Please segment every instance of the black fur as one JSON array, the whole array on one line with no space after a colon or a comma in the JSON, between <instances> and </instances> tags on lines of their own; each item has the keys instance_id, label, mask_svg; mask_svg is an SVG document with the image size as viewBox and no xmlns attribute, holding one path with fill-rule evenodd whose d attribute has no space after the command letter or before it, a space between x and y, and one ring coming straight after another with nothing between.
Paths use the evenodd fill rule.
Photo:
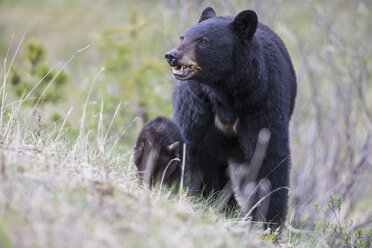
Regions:
<instances>
[{"instance_id":1,"label":"black fur","mask_svg":"<svg viewBox=\"0 0 372 248\"><path fill-rule=\"evenodd\" d=\"M141 181L145 180L146 170L150 170L148 185L150 188L155 179L159 183L162 178L164 173L164 183L170 185L179 181L181 174L181 168L182 150L183 142L182 135L179 128L171 119L164 117L156 117L147 123L140 132L134 149L134 162L137 168L137 174ZM149 156L151 151L155 152L153 157ZM168 165L168 167L165 173L164 172ZM147 166L153 167L152 169Z\"/></svg>"},{"instance_id":2,"label":"black fur","mask_svg":"<svg viewBox=\"0 0 372 248\"><path fill-rule=\"evenodd\" d=\"M190 187L194 190L199 190L203 187L208 190L221 190L229 179L225 172L228 166L228 160L232 159L248 165L251 161L256 146L258 134L263 128L267 128L271 134L265 158L258 174L257 182L266 177L271 185L271 190L289 186L290 153L289 142L289 125L290 117L293 111L296 92L296 81L295 74L290 57L282 40L267 26L258 22L256 14L249 9L240 13L236 17L232 16L221 17L202 13L201 17L202 21L192 27L184 33L182 42L172 50L178 53L181 61L183 56L191 56L199 68L192 76L185 81L181 81L175 88L173 94L174 115L173 119L180 127L187 147L186 160L187 171L191 181ZM281 189L270 195L270 200L268 212L264 217L267 221L281 225L286 216L288 193L288 189ZM216 125L216 117L223 126L229 127L236 133L229 133ZM254 211L253 216L258 219L260 213ZM209 8L208 13L213 13Z\"/></svg>"}]
</instances>

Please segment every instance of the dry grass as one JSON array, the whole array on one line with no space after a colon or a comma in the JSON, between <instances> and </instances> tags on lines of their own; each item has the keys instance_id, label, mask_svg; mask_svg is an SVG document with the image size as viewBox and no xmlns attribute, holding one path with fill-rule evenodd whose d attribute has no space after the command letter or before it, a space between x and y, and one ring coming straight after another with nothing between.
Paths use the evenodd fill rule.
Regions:
<instances>
[{"instance_id":1,"label":"dry grass","mask_svg":"<svg viewBox=\"0 0 372 248\"><path fill-rule=\"evenodd\" d=\"M187 198L170 197L166 192L150 192L141 187L134 178L134 174L122 159L116 159L109 169L89 155L88 151L84 154L74 154L62 144L48 143L44 145L30 144L21 137L7 136L2 144L2 177L0 185L0 243L2 247L167 247L246 247L248 240L244 238L244 231L238 229L207 209L193 205ZM253 233L249 242L250 247L260 247L264 246Z\"/></svg>"}]
</instances>

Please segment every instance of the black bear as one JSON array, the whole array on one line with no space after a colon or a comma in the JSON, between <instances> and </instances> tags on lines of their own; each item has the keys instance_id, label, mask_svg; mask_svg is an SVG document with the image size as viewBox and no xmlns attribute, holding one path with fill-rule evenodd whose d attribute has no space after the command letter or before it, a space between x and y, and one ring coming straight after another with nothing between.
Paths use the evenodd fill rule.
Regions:
<instances>
[{"instance_id":1,"label":"black bear","mask_svg":"<svg viewBox=\"0 0 372 248\"><path fill-rule=\"evenodd\" d=\"M198 23L186 31L180 38L180 44L165 54L166 59L173 69L173 76L181 81L174 89L172 100L174 107L174 120L180 128L186 145L186 173L190 179L190 190L199 191L204 190L208 192L221 190L230 181L226 171L230 168L230 177L254 175L255 187L248 187L249 179L232 180L240 194L234 194L246 198L239 202L245 213L254 219L267 221L271 227L282 225L286 215L287 208L290 161L289 132L289 123L294 107L297 88L295 74L290 57L282 40L267 26L259 22L256 13L251 10L245 10L234 16L217 16L212 8L207 7L202 12ZM248 210L243 203L248 201L254 202ZM246 168L239 175L236 164ZM266 202L267 206L263 211L259 206Z\"/></svg>"},{"instance_id":2,"label":"black bear","mask_svg":"<svg viewBox=\"0 0 372 248\"><path fill-rule=\"evenodd\" d=\"M181 166L183 138L178 126L170 119L165 117L156 117L147 123L142 129L137 139L133 155L135 164L137 168L137 174L140 179L144 183L146 187L150 188L154 182L163 182L166 184L170 185L178 182L181 176Z\"/></svg>"}]
</instances>

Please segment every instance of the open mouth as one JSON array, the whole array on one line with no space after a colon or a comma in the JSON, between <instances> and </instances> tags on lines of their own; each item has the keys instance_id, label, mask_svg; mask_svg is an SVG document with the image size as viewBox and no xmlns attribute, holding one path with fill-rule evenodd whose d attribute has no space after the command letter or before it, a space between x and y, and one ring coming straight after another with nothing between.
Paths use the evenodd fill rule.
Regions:
<instances>
[{"instance_id":1,"label":"open mouth","mask_svg":"<svg viewBox=\"0 0 372 248\"><path fill-rule=\"evenodd\" d=\"M196 66L194 65L188 65L186 66L176 66L172 67L173 69L173 74L176 78L180 80L184 80L190 77L192 73L196 71Z\"/></svg>"}]
</instances>

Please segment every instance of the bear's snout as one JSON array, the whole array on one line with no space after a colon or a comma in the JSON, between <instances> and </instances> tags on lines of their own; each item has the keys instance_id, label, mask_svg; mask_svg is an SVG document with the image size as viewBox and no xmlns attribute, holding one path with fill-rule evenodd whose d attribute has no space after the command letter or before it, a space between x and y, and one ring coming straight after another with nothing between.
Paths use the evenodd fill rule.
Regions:
<instances>
[{"instance_id":1,"label":"bear's snout","mask_svg":"<svg viewBox=\"0 0 372 248\"><path fill-rule=\"evenodd\" d=\"M180 50L179 48L175 48L165 53L165 57L167 61L172 68L174 77L179 80L187 80L191 78L196 75L197 71L201 68L197 65L197 63L192 57L191 53L187 53L185 54L183 50Z\"/></svg>"},{"instance_id":2,"label":"bear's snout","mask_svg":"<svg viewBox=\"0 0 372 248\"><path fill-rule=\"evenodd\" d=\"M168 51L165 55L165 57L170 66L177 66L177 62L180 56L175 50L172 50Z\"/></svg>"}]
</instances>

